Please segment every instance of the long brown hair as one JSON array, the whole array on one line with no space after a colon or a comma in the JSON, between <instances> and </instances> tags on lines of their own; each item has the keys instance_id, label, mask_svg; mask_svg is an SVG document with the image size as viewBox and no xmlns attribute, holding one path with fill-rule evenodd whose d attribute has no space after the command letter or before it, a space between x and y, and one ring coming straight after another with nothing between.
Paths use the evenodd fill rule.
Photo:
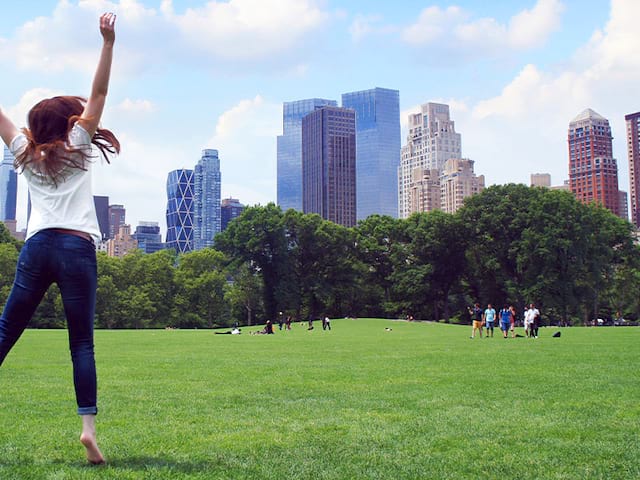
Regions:
<instances>
[{"instance_id":1,"label":"long brown hair","mask_svg":"<svg viewBox=\"0 0 640 480\"><path fill-rule=\"evenodd\" d=\"M93 156L83 148L71 147L68 143L68 135L73 126L81 117L86 99L75 96L56 96L39 102L28 112L28 128L24 128L23 133L27 136L28 143L23 153L15 158L15 167L23 169L28 166L32 170L45 176L56 185L68 175L72 169L87 170L86 163ZM90 142L99 149L105 160L109 163L108 154L120 153L120 142L110 130L98 128Z\"/></svg>"}]
</instances>

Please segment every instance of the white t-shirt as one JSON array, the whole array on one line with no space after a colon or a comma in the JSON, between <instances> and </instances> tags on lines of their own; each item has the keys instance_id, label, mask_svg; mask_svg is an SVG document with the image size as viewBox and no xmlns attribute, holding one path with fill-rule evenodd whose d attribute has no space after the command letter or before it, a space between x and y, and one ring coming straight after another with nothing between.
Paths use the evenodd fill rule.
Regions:
<instances>
[{"instance_id":1,"label":"white t-shirt","mask_svg":"<svg viewBox=\"0 0 640 480\"><path fill-rule=\"evenodd\" d=\"M525 323L527 323L532 324L537 316L539 316L539 310L536 308L529 308L525 313Z\"/></svg>"},{"instance_id":2,"label":"white t-shirt","mask_svg":"<svg viewBox=\"0 0 640 480\"><path fill-rule=\"evenodd\" d=\"M92 188L92 172L93 162L89 160L84 163L87 170L75 169L70 169L56 185L46 177L37 172L32 171L28 166L22 171L28 184L31 203L31 210L27 228L26 240L41 230L52 228L60 228L76 230L88 233L96 243L100 241L101 237L96 214ZM86 130L76 123L69 133L69 146L80 148L91 154L91 139ZM23 152L28 143L26 136L21 133L12 140L9 148L13 155L17 156Z\"/></svg>"}]
</instances>

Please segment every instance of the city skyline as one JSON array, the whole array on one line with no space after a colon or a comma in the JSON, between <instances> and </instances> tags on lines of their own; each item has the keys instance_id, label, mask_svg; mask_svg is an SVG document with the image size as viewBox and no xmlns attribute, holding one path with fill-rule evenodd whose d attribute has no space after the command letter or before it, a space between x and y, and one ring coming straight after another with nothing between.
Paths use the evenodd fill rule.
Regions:
<instances>
[{"instance_id":1,"label":"city skyline","mask_svg":"<svg viewBox=\"0 0 640 480\"><path fill-rule=\"evenodd\" d=\"M166 172L190 166L203 148L219 149L224 177L221 197L235 197L246 205L276 201L276 137L282 133L282 103L303 98L338 98L343 93L382 87L399 91L403 142L406 137L407 116L426 102L448 103L458 131L463 132L463 154L475 161L475 169L486 176L487 184L528 183L531 172L549 172L555 186L568 178L566 125L578 112L591 108L610 120L613 137L613 155L619 167L620 190L630 191L624 116L640 110L636 102L640 73L635 19L640 15L640 3L633 1L521 0L505 2L473 0L416 2L283 0L279 2L179 0L80 1L35 0L25 5L6 6L0 19L0 53L4 67L2 108L21 127L29 107L43 97L58 94L87 94L98 54L97 16L105 8L118 14L113 79L103 121L121 140L124 152L109 165L98 166L94 194L126 207L128 224L157 220L164 231ZM26 189L21 179L18 186L18 229L26 225Z\"/></svg>"}]
</instances>

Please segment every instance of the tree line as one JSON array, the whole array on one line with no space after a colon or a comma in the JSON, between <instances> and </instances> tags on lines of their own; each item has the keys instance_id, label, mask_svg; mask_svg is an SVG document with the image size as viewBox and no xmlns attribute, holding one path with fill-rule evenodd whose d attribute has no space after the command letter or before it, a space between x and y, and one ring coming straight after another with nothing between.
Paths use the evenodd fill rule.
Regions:
<instances>
[{"instance_id":1,"label":"tree line","mask_svg":"<svg viewBox=\"0 0 640 480\"><path fill-rule=\"evenodd\" d=\"M297 320L325 317L406 317L457 322L468 322L467 306L473 303L512 304L519 310L532 300L541 310L545 323L580 324L595 318L612 318L619 315L636 320L640 315L640 252L632 225L599 206L579 203L570 192L510 184L491 187L465 201L464 206L453 215L438 211L414 214L408 220L372 215L351 229L323 220L320 216L291 210L284 212L274 204L250 207L215 238L214 248L177 255L170 249L146 255L138 251L117 259L99 252L96 328L208 328L235 324L254 324L289 316ZM1 226L0 231L0 300L4 302L10 290L21 243L13 240ZM62 328L65 321L59 291L51 286L30 325L37 328Z\"/></svg>"}]
</instances>

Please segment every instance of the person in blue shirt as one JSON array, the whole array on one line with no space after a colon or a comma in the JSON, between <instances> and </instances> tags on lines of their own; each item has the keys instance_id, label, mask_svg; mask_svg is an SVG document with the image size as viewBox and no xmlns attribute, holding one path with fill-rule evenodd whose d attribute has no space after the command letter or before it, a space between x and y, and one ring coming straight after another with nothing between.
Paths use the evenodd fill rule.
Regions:
<instances>
[{"instance_id":1,"label":"person in blue shirt","mask_svg":"<svg viewBox=\"0 0 640 480\"><path fill-rule=\"evenodd\" d=\"M503 338L508 338L508 332L511 326L514 321L513 316L513 311L505 304L503 308L499 311L500 324L500 328L503 334Z\"/></svg>"},{"instance_id":2,"label":"person in blue shirt","mask_svg":"<svg viewBox=\"0 0 640 480\"><path fill-rule=\"evenodd\" d=\"M487 309L485 309L483 318L484 320L486 331L486 337L488 338L489 336L493 337L494 328L494 324L496 317L496 312L490 303L487 305Z\"/></svg>"}]
</instances>

